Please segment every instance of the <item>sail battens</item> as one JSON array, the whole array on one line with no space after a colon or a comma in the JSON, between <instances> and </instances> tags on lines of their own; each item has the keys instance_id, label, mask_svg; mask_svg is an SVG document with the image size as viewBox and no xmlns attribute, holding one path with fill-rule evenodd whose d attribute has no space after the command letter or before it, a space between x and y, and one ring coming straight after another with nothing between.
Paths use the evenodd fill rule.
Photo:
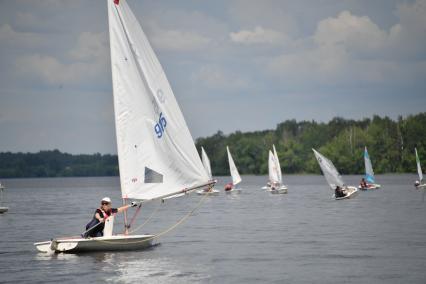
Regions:
<instances>
[{"instance_id":1,"label":"sail battens","mask_svg":"<svg viewBox=\"0 0 426 284\"><path fill-rule=\"evenodd\" d=\"M191 188L200 184L206 184L209 179L195 147L193 140L166 76L147 38L133 13L125 0L121 0L118 5L112 0L108 0L108 8L114 107L122 196L128 198L143 200L151 200L179 192L184 188Z\"/></svg>"}]
</instances>

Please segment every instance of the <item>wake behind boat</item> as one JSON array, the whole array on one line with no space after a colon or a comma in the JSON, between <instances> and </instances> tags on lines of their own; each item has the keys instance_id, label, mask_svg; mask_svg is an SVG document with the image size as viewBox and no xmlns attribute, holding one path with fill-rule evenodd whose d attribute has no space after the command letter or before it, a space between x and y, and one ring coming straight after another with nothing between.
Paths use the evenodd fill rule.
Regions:
<instances>
[{"instance_id":1,"label":"wake behind boat","mask_svg":"<svg viewBox=\"0 0 426 284\"><path fill-rule=\"evenodd\" d=\"M149 201L166 199L181 196L201 188L210 187L216 182L210 180L199 157L191 135L164 72L139 23L125 0L108 0L108 11L115 121L120 172L120 186L124 205L130 200L136 200L136 206ZM92 251L127 250L142 249L151 246L153 241L159 235L133 235L127 234L131 224L125 220L124 234L113 235L114 214L93 227L104 224L103 236L86 238L78 237L62 237L34 244L39 251L55 253L74 253Z\"/></svg>"},{"instance_id":2,"label":"wake behind boat","mask_svg":"<svg viewBox=\"0 0 426 284\"><path fill-rule=\"evenodd\" d=\"M366 146L364 152L365 172L365 176L358 187L361 190L366 190L377 189L381 188L381 185L375 183L375 179L374 172L372 166L371 160L368 153L367 148Z\"/></svg>"},{"instance_id":3,"label":"wake behind boat","mask_svg":"<svg viewBox=\"0 0 426 284\"><path fill-rule=\"evenodd\" d=\"M325 178L330 187L334 192L332 197L336 199L334 200L338 200L349 199L355 197L359 192L357 188L353 186L349 186L345 185L343 179L331 161L321 154L314 149L312 149Z\"/></svg>"}]
</instances>

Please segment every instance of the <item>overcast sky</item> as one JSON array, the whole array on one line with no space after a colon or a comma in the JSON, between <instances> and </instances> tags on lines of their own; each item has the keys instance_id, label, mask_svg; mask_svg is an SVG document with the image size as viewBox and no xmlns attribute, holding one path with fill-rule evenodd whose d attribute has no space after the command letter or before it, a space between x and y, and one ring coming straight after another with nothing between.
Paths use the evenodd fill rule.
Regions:
<instances>
[{"instance_id":1,"label":"overcast sky","mask_svg":"<svg viewBox=\"0 0 426 284\"><path fill-rule=\"evenodd\" d=\"M277 123L287 119L327 121L333 117L360 118L379 114L393 117L426 111L426 0L411 1L383 0L331 0L305 1L297 0L263 1L248 0L180 1L157 1L127 0L139 20L163 66L194 138L214 134L218 129L226 132L269 129L275 128ZM35 151L54 148L73 153L116 153L108 37L106 0L0 0L0 151Z\"/></svg>"}]
</instances>

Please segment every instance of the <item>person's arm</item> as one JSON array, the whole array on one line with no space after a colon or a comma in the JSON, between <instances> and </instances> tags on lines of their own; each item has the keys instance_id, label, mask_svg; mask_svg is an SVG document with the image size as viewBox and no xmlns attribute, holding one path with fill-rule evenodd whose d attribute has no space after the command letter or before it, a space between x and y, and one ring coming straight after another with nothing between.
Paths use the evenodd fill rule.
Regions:
<instances>
[{"instance_id":1,"label":"person's arm","mask_svg":"<svg viewBox=\"0 0 426 284\"><path fill-rule=\"evenodd\" d=\"M138 206L138 203L133 201L133 202L130 203L130 204L117 208L117 213L120 213L130 208L130 207L134 207Z\"/></svg>"},{"instance_id":2,"label":"person's arm","mask_svg":"<svg viewBox=\"0 0 426 284\"><path fill-rule=\"evenodd\" d=\"M105 219L101 218L100 214L97 212L95 213L95 217L99 222L103 222L104 220Z\"/></svg>"}]
</instances>

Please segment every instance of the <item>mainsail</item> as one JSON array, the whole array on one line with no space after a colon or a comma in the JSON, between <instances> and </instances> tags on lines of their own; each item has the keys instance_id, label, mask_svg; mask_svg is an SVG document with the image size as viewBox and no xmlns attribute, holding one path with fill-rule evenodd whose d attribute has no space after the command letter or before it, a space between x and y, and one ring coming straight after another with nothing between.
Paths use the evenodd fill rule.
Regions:
<instances>
[{"instance_id":1,"label":"mainsail","mask_svg":"<svg viewBox=\"0 0 426 284\"><path fill-rule=\"evenodd\" d=\"M421 183L423 179L423 175L421 167L420 160L418 156L417 149L415 148L416 161L417 165L417 169L419 177L420 183Z\"/></svg>"},{"instance_id":2,"label":"mainsail","mask_svg":"<svg viewBox=\"0 0 426 284\"><path fill-rule=\"evenodd\" d=\"M114 106L122 197L143 200L150 200L167 196L207 184L209 180L208 176L199 157L190 133L165 74L140 25L125 0L108 0L108 11Z\"/></svg>"},{"instance_id":3,"label":"mainsail","mask_svg":"<svg viewBox=\"0 0 426 284\"><path fill-rule=\"evenodd\" d=\"M210 161L203 147L201 147L201 156L203 165L210 179L212 179L212 174Z\"/></svg>"},{"instance_id":4,"label":"mainsail","mask_svg":"<svg viewBox=\"0 0 426 284\"><path fill-rule=\"evenodd\" d=\"M273 147L273 152L276 164L276 168L278 176L278 180L281 185L282 182L282 173L280 164L279 160L275 146L274 144Z\"/></svg>"},{"instance_id":5,"label":"mainsail","mask_svg":"<svg viewBox=\"0 0 426 284\"><path fill-rule=\"evenodd\" d=\"M321 154L314 149L312 149L324 175L330 187L334 190L337 186L344 187L344 183L342 178L335 167L331 161Z\"/></svg>"},{"instance_id":6,"label":"mainsail","mask_svg":"<svg viewBox=\"0 0 426 284\"><path fill-rule=\"evenodd\" d=\"M230 172L232 177L232 181L234 186L241 182L242 180L240 176L237 168L235 164L231 154L228 145L227 147L227 151L229 166L230 168Z\"/></svg>"},{"instance_id":7,"label":"mainsail","mask_svg":"<svg viewBox=\"0 0 426 284\"><path fill-rule=\"evenodd\" d=\"M275 184L280 183L277 169L277 165L276 160L274 154L270 151L269 150L268 164L268 168L269 180L271 184Z\"/></svg>"},{"instance_id":8,"label":"mainsail","mask_svg":"<svg viewBox=\"0 0 426 284\"><path fill-rule=\"evenodd\" d=\"M369 155L367 149L367 147L365 147L364 155L365 169L365 178L367 182L371 183L375 183L374 173Z\"/></svg>"}]
</instances>

